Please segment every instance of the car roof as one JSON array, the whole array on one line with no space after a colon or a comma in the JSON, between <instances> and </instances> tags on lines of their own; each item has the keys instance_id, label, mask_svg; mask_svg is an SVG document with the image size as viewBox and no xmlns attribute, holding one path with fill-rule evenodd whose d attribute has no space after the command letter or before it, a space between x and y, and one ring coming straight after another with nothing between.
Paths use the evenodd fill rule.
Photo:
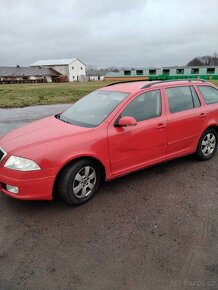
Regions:
<instances>
[{"instance_id":1,"label":"car roof","mask_svg":"<svg viewBox=\"0 0 218 290\"><path fill-rule=\"evenodd\" d=\"M136 81L132 82L133 81L129 82L120 82L113 84L111 84L105 87L101 88L103 90L109 90L121 92L127 92L132 93L139 90L144 86L149 84L151 82L147 81Z\"/></svg>"},{"instance_id":2,"label":"car roof","mask_svg":"<svg viewBox=\"0 0 218 290\"><path fill-rule=\"evenodd\" d=\"M203 80L169 80L167 81L134 81L120 82L112 84L110 84L107 86L100 89L103 90L108 90L122 92L126 92L133 93L140 90L141 89L152 88L169 87L167 86L189 85L194 84L194 85L198 84L203 84L212 85L212 84Z\"/></svg>"}]
</instances>

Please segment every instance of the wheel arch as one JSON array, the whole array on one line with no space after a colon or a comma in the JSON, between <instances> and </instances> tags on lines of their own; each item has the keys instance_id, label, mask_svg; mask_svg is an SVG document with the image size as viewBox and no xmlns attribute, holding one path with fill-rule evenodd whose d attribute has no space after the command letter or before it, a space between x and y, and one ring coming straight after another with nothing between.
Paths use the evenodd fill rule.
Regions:
<instances>
[{"instance_id":1,"label":"wheel arch","mask_svg":"<svg viewBox=\"0 0 218 290\"><path fill-rule=\"evenodd\" d=\"M198 143L199 142L202 136L206 130L210 129L214 129L216 132L218 136L218 125L214 123L210 124L207 124L209 125L205 128L204 129L201 133L201 134L199 137Z\"/></svg>"},{"instance_id":2,"label":"wheel arch","mask_svg":"<svg viewBox=\"0 0 218 290\"><path fill-rule=\"evenodd\" d=\"M205 129L205 131L209 129L214 129L216 132L218 136L218 125L214 124L209 126Z\"/></svg>"},{"instance_id":3,"label":"wheel arch","mask_svg":"<svg viewBox=\"0 0 218 290\"><path fill-rule=\"evenodd\" d=\"M210 129L214 129L216 132L218 136L218 125L214 123L211 124L208 124L208 126L204 128L204 129L198 137L197 142L195 146L194 152L196 152L196 151L198 147L198 145L200 141L202 136L206 130Z\"/></svg>"},{"instance_id":4,"label":"wheel arch","mask_svg":"<svg viewBox=\"0 0 218 290\"><path fill-rule=\"evenodd\" d=\"M77 161L79 161L83 159L87 159L92 161L93 162L100 168L101 175L101 179L103 182L106 178L106 169L102 162L96 158L91 156L79 156L81 157L77 157L65 163L59 170L56 176L53 186L52 196L55 197L53 196L57 195L57 184L59 180L59 178L64 169L71 164Z\"/></svg>"},{"instance_id":5,"label":"wheel arch","mask_svg":"<svg viewBox=\"0 0 218 290\"><path fill-rule=\"evenodd\" d=\"M213 157L213 156L216 152L217 151L215 147L211 153L210 152L208 156L207 156L203 153L202 152L200 148L201 148L201 141L205 134L207 134L207 131L211 130L211 129L216 132L213 133L216 133L217 137L216 135L216 144L218 140L218 126L216 124L212 124L206 128L205 129L202 133L199 139L198 143L196 147L195 154L197 155L198 159L202 160L200 161L204 161L208 160ZM210 155L211 154L213 155Z\"/></svg>"},{"instance_id":6,"label":"wheel arch","mask_svg":"<svg viewBox=\"0 0 218 290\"><path fill-rule=\"evenodd\" d=\"M210 124L207 124L209 125L205 128L204 129L201 133L201 134L199 137L198 143L199 142L202 136L206 130L210 129L214 129L216 132L218 136L218 125L214 123Z\"/></svg>"}]
</instances>

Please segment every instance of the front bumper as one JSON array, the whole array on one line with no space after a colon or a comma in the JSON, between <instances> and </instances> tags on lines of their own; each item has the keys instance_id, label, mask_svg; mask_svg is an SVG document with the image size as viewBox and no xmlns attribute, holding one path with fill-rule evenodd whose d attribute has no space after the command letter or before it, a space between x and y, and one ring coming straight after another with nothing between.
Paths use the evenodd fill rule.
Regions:
<instances>
[{"instance_id":1,"label":"front bumper","mask_svg":"<svg viewBox=\"0 0 218 290\"><path fill-rule=\"evenodd\" d=\"M22 172L5 168L0 166L0 192L14 198L22 200L52 200L53 196L53 187L57 171L54 169L50 169L28 172ZM19 193L15 194L10 192L6 189L6 185L15 186L19 188Z\"/></svg>"}]
</instances>

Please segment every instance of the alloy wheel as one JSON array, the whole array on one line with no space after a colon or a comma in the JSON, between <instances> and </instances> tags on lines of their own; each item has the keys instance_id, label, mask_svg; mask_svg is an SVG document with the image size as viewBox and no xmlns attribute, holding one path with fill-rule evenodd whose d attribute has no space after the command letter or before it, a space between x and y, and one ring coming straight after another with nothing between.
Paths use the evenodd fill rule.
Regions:
<instances>
[{"instance_id":1,"label":"alloy wheel","mask_svg":"<svg viewBox=\"0 0 218 290\"><path fill-rule=\"evenodd\" d=\"M79 170L79 171L76 175L73 184L73 192L76 197L80 199L83 198L87 197L91 194L96 183L96 172L94 168L90 166L86 166Z\"/></svg>"},{"instance_id":2,"label":"alloy wheel","mask_svg":"<svg viewBox=\"0 0 218 290\"><path fill-rule=\"evenodd\" d=\"M202 141L201 146L201 150L204 156L208 156L212 154L215 148L216 144L216 138L214 134L213 133L209 133L205 135Z\"/></svg>"}]
</instances>

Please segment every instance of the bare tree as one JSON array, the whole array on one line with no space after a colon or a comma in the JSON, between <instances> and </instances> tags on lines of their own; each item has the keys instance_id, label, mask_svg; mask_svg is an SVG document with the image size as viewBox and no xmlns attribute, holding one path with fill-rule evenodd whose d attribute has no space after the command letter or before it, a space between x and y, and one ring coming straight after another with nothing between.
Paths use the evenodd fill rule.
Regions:
<instances>
[{"instance_id":1,"label":"bare tree","mask_svg":"<svg viewBox=\"0 0 218 290\"><path fill-rule=\"evenodd\" d=\"M216 51L213 55L214 56L208 56L210 55L200 57L196 57L190 61L187 65L190 66L217 66L218 64L218 59Z\"/></svg>"}]
</instances>

